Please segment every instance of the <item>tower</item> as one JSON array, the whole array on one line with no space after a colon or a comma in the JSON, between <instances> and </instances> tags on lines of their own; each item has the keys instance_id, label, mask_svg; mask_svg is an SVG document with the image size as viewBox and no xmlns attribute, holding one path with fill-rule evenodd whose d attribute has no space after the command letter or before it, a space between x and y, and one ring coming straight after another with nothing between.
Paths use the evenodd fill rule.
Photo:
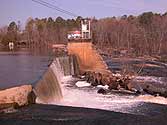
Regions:
<instances>
[{"instance_id":1,"label":"tower","mask_svg":"<svg viewBox=\"0 0 167 125\"><path fill-rule=\"evenodd\" d=\"M87 18L88 19L82 19L81 22L81 38L84 39L91 39L91 30L90 23L91 25L91 20Z\"/></svg>"}]
</instances>

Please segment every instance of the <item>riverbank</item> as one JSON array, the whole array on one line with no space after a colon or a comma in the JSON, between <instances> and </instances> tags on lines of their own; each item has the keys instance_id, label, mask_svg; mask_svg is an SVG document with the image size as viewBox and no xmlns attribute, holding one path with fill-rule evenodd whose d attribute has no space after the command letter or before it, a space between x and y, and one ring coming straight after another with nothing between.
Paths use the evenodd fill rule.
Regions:
<instances>
[{"instance_id":1,"label":"riverbank","mask_svg":"<svg viewBox=\"0 0 167 125\"><path fill-rule=\"evenodd\" d=\"M15 51L17 52L11 51L0 51L0 55L31 55L31 53L27 51Z\"/></svg>"},{"instance_id":2,"label":"riverbank","mask_svg":"<svg viewBox=\"0 0 167 125\"><path fill-rule=\"evenodd\" d=\"M149 125L147 124L156 125L162 125L166 123L166 118L167 112L165 112L167 108L166 106L154 104L148 104L150 103L146 104L145 104L141 107L138 109L142 109L144 113L145 112L147 111L147 115L143 116L144 115L137 115L121 113L109 111L93 109L85 108L78 108L65 106L47 105L36 104L19 109L17 112L8 114L0 114L0 121L1 125L16 125L20 124L29 125L34 125L38 124L45 125L55 124L64 125L88 125L86 124L93 125L119 125L123 124L128 125ZM145 107L149 106L153 108L158 111L153 111Z\"/></svg>"},{"instance_id":3,"label":"riverbank","mask_svg":"<svg viewBox=\"0 0 167 125\"><path fill-rule=\"evenodd\" d=\"M31 85L22 85L24 86L15 87L3 90L0 91L0 113L2 113L15 112L16 110L17 109L23 106L30 105L30 104L34 104L36 99L36 96Z\"/></svg>"}]
</instances>

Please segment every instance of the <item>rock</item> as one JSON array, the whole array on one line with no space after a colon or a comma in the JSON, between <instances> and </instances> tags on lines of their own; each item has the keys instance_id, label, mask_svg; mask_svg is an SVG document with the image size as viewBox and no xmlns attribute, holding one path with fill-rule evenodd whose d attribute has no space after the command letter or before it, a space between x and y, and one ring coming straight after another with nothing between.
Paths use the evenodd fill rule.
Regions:
<instances>
[{"instance_id":1,"label":"rock","mask_svg":"<svg viewBox=\"0 0 167 125\"><path fill-rule=\"evenodd\" d=\"M27 99L28 97L28 104L35 104L36 100L36 96L34 92L35 91L31 91L28 95Z\"/></svg>"},{"instance_id":2,"label":"rock","mask_svg":"<svg viewBox=\"0 0 167 125\"><path fill-rule=\"evenodd\" d=\"M6 105L6 106L10 104L18 104L19 107L22 106L30 104L35 103L36 97L34 91L33 93L33 89L31 85L22 85L24 86L9 88L11 89L1 90L0 93L0 105Z\"/></svg>"},{"instance_id":3,"label":"rock","mask_svg":"<svg viewBox=\"0 0 167 125\"><path fill-rule=\"evenodd\" d=\"M117 82L119 83L120 87L125 88L125 85L123 80L122 79L118 79Z\"/></svg>"},{"instance_id":4,"label":"rock","mask_svg":"<svg viewBox=\"0 0 167 125\"><path fill-rule=\"evenodd\" d=\"M102 84L101 79L102 81L102 74L98 72L97 74L96 72L96 76L97 84L100 85Z\"/></svg>"},{"instance_id":5,"label":"rock","mask_svg":"<svg viewBox=\"0 0 167 125\"><path fill-rule=\"evenodd\" d=\"M103 74L101 82L101 84L105 86L106 85L110 84L110 76L105 74Z\"/></svg>"},{"instance_id":6,"label":"rock","mask_svg":"<svg viewBox=\"0 0 167 125\"><path fill-rule=\"evenodd\" d=\"M96 86L100 84L99 83L97 77L97 73L93 72L92 72L90 76L91 80L91 82L90 82L92 86Z\"/></svg>"},{"instance_id":7,"label":"rock","mask_svg":"<svg viewBox=\"0 0 167 125\"><path fill-rule=\"evenodd\" d=\"M128 88L128 84L129 84L131 80L129 76L119 76L121 77L116 77L116 80L121 88L123 88L127 90L131 90L129 89Z\"/></svg>"},{"instance_id":8,"label":"rock","mask_svg":"<svg viewBox=\"0 0 167 125\"><path fill-rule=\"evenodd\" d=\"M167 91L162 92L164 93L160 93L160 96L162 96L166 98L167 98Z\"/></svg>"},{"instance_id":9,"label":"rock","mask_svg":"<svg viewBox=\"0 0 167 125\"><path fill-rule=\"evenodd\" d=\"M149 87L151 86L147 85L144 89L143 87L143 91L148 94L154 95L155 94Z\"/></svg>"},{"instance_id":10,"label":"rock","mask_svg":"<svg viewBox=\"0 0 167 125\"><path fill-rule=\"evenodd\" d=\"M14 103L16 102L12 103L6 103L0 104L0 110L1 110L13 107L15 109L17 109L19 107L18 103Z\"/></svg>"},{"instance_id":11,"label":"rock","mask_svg":"<svg viewBox=\"0 0 167 125\"><path fill-rule=\"evenodd\" d=\"M14 103L16 102L12 103L8 103L0 104L0 113L12 113L17 111L15 110L19 108L19 107L18 103Z\"/></svg>"},{"instance_id":12,"label":"rock","mask_svg":"<svg viewBox=\"0 0 167 125\"><path fill-rule=\"evenodd\" d=\"M102 88L98 90L97 93L102 94L107 94L107 91L104 89Z\"/></svg>"},{"instance_id":13,"label":"rock","mask_svg":"<svg viewBox=\"0 0 167 125\"><path fill-rule=\"evenodd\" d=\"M126 88L127 90L134 91L135 89L135 92L138 91L142 93L143 93L143 89L145 85L140 83L139 82L134 80L131 80L127 83Z\"/></svg>"},{"instance_id":14,"label":"rock","mask_svg":"<svg viewBox=\"0 0 167 125\"><path fill-rule=\"evenodd\" d=\"M109 74L104 73L104 74L100 72L99 72L88 71L84 73L85 77L85 79L89 84L90 82L92 86L104 85L103 86L110 84L110 77L113 77L111 76L113 75Z\"/></svg>"},{"instance_id":15,"label":"rock","mask_svg":"<svg viewBox=\"0 0 167 125\"><path fill-rule=\"evenodd\" d=\"M93 75L94 77L93 72L89 71L88 71L84 73L85 77L85 79L84 77L85 81L87 81L89 83L94 83L94 79Z\"/></svg>"},{"instance_id":16,"label":"rock","mask_svg":"<svg viewBox=\"0 0 167 125\"><path fill-rule=\"evenodd\" d=\"M114 82L116 83L113 83L109 84L109 85L108 89L110 90L114 90L112 89L117 90L118 90L118 83Z\"/></svg>"},{"instance_id":17,"label":"rock","mask_svg":"<svg viewBox=\"0 0 167 125\"><path fill-rule=\"evenodd\" d=\"M109 86L108 89L113 90L111 89L117 90L118 89L118 85L119 85L117 81L116 82L116 77L110 77L110 84L107 85Z\"/></svg>"},{"instance_id":18,"label":"rock","mask_svg":"<svg viewBox=\"0 0 167 125\"><path fill-rule=\"evenodd\" d=\"M164 87L160 87L151 83L141 82L139 82L135 80L131 80L127 85L128 90L133 91L134 91L138 94L149 94L155 96L160 96L167 97L167 89Z\"/></svg>"},{"instance_id":19,"label":"rock","mask_svg":"<svg viewBox=\"0 0 167 125\"><path fill-rule=\"evenodd\" d=\"M148 94L155 96L162 96L166 98L167 96L167 90L164 88L159 88L155 86L150 84L151 85L145 85L147 86L143 88L143 91Z\"/></svg>"},{"instance_id":20,"label":"rock","mask_svg":"<svg viewBox=\"0 0 167 125\"><path fill-rule=\"evenodd\" d=\"M90 83L92 76L93 76L91 72L89 71L88 71L84 73L85 77L85 80Z\"/></svg>"}]
</instances>

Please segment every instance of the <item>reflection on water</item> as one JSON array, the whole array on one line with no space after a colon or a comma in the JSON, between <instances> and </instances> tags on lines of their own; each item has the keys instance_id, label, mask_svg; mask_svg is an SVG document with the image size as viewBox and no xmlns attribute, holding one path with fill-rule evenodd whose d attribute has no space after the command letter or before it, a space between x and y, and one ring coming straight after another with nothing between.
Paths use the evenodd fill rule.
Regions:
<instances>
[{"instance_id":1,"label":"reflection on water","mask_svg":"<svg viewBox=\"0 0 167 125\"><path fill-rule=\"evenodd\" d=\"M36 82L42 75L46 70L48 67L49 61L49 57L45 56L34 56L27 54L10 54L4 53L6 54L0 54L0 89L2 89L19 85L26 84L32 84Z\"/></svg>"}]
</instances>

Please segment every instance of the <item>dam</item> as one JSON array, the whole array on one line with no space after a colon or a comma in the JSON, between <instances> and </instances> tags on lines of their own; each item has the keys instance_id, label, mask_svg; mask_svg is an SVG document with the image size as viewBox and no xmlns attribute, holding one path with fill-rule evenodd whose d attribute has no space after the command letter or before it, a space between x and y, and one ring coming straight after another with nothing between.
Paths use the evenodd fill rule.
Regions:
<instances>
[{"instance_id":1,"label":"dam","mask_svg":"<svg viewBox=\"0 0 167 125\"><path fill-rule=\"evenodd\" d=\"M110 74L112 72L108 70L108 67L105 62L97 51L90 42L71 42L67 44L68 55L60 57L55 57L52 63L42 79L38 82L35 89L37 93L38 97L37 102L44 104L51 104L67 106L81 107L90 108L95 108L113 111L133 114L135 112L130 109L138 109L136 108L144 103L142 102L152 103L167 104L167 100L163 97L153 97L149 95L143 95L137 96L133 94L114 92L112 92L108 95L101 95L97 93L98 89L106 87L101 86L93 87L92 88L91 84L86 82L79 78L75 77L84 72L88 71L92 71ZM164 82L162 81L156 80L157 83ZM139 111L138 114L142 114ZM144 81L147 77L143 79ZM141 77L138 79L141 80Z\"/></svg>"},{"instance_id":2,"label":"dam","mask_svg":"<svg viewBox=\"0 0 167 125\"><path fill-rule=\"evenodd\" d=\"M97 109L106 110L112 114L115 111L118 116L118 113L125 113L124 118L127 118L128 115L145 117L146 119L152 117L152 113L156 118L160 116L164 116L164 112L166 108L167 103L167 99L163 97L159 96L155 97L150 95L137 95L125 93L121 93L118 91L112 91L107 94L98 94L97 91L102 88L107 90L106 86L102 86L100 85L95 87L93 86L83 78L82 73L89 71L96 72L111 74L110 69L114 70L114 67L118 67L121 69L122 62L120 61L115 62L110 59L110 62L103 59L95 48L93 44L88 42L70 42L66 47L68 51L68 54L56 56L50 61L49 57L38 57L30 55L2 55L3 61L9 63L0 63L1 69L6 73L1 75L3 79L1 79L4 84L0 84L2 88L7 86L10 87L22 85L29 79L28 83L32 85L35 93L37 97L35 105L30 106L20 109L15 113L9 114L10 118L14 118L18 116L26 119L30 117L41 122L41 118L47 121L55 121L55 118L57 123L67 121L73 121L85 118L92 119L92 115L88 115L93 111L96 112L94 115L96 118ZM143 81L158 84L156 85L161 86L165 85L165 76L159 76L160 74L153 76L140 76L136 79L141 82ZM155 64L159 65L154 68L149 68L149 72L152 74L155 70L165 74L166 70L164 64ZM10 63L10 69L4 69L5 65L8 66ZM7 73L11 79L5 80L6 76ZM8 114L3 117L3 114L0 118L8 118ZM142 71L146 71L147 75L149 75L147 68ZM136 64L136 62L130 62L128 63ZM81 116L80 112L82 112L85 111ZM22 59L30 60L28 62ZM11 70L16 69L14 73ZM89 111L91 110L86 108L92 108L90 113ZM8 124L11 122L6 120ZM13 84L12 79L15 79ZM38 115L36 111L40 112ZM83 115L87 113L86 117ZM23 120L24 123L28 121ZM12 77L13 73L15 77ZM103 118L103 114L100 118ZM79 53L80 49L82 52Z\"/></svg>"},{"instance_id":3,"label":"dam","mask_svg":"<svg viewBox=\"0 0 167 125\"><path fill-rule=\"evenodd\" d=\"M4 63L0 62L0 66L4 71L7 70L5 74L1 74L1 78L6 78L6 74L10 75L14 74L15 77L7 80L10 81L10 84L5 84L6 83L5 79L0 79L3 80L4 85L0 83L1 87L11 87L20 85L25 84L28 76L29 80L29 84L33 85L35 93L37 96L36 102L37 104L23 108L19 109L16 113L1 115L0 120L7 121L6 123L10 123L11 121L16 124L20 121L24 123L28 122L35 123L41 123L41 119L58 123L70 122L73 121L73 123L80 121L79 123L85 119L89 119L92 124L92 120L97 119L95 120L103 119L106 111L110 113L104 117L109 117L108 123L112 122L111 117L116 117L120 113L124 114L117 118L126 118L133 119L139 116L141 118L139 119L146 118L145 121L151 121L161 116L165 116L164 112L166 109L167 102L166 98L160 96L156 97L149 95L139 95L137 96L133 94L121 93L112 91L108 94L98 94L97 91L102 88L105 89L106 86L100 86L94 87L89 83L80 77L78 79L79 74L81 74L86 71L92 71L104 73L111 73L108 68L114 70L116 66L120 68L121 62L115 62L110 60L111 62L102 59L102 58L98 52L91 43L84 42L80 43L75 43L73 42L68 44L68 55L54 57L50 62L48 57L38 57L38 61L36 57L29 55L18 55L20 56L8 55L2 56L3 62ZM141 76L137 80L144 81L155 82L156 84L161 85L165 83L162 77L157 76L151 77L145 76ZM5 59L10 65L10 69L4 69ZM9 71L16 68L18 74ZM99 111L96 109L100 109L104 110L100 116ZM162 64L160 68L164 69L164 75L166 70ZM25 58L30 61L27 62L24 60L19 60ZM12 60L9 61L8 57L12 56ZM12 119L17 119L17 121L13 122ZM82 53L77 54L81 50L83 50ZM13 78L14 79L14 83L11 83ZM150 68L150 72L152 72L152 68ZM151 117L153 113L155 117ZM104 124L104 120L102 120L102 124ZM13 62L19 62L16 64ZM20 81L18 85L17 81ZM117 114L113 114L114 111ZM11 65L14 63L16 65ZM155 69L153 67L153 72ZM11 120L6 120L8 118ZM28 121L27 119L32 119Z\"/></svg>"},{"instance_id":4,"label":"dam","mask_svg":"<svg viewBox=\"0 0 167 125\"><path fill-rule=\"evenodd\" d=\"M56 57L45 73L43 77L36 83L35 88L35 92L37 96L37 102L49 104L48 103L56 102L60 101L63 97L63 94L61 89L62 85L61 86L63 77L68 76L76 76L74 75L78 74L78 70L75 65L75 57L73 56L66 56L62 57Z\"/></svg>"},{"instance_id":5,"label":"dam","mask_svg":"<svg viewBox=\"0 0 167 125\"><path fill-rule=\"evenodd\" d=\"M107 72L107 71L109 72L108 68L106 64L102 58L99 54L98 52L91 42L83 41L85 42L81 42L69 41L67 47L69 56L70 55L75 55L77 59L79 66L79 68L81 72L88 71Z\"/></svg>"}]
</instances>

